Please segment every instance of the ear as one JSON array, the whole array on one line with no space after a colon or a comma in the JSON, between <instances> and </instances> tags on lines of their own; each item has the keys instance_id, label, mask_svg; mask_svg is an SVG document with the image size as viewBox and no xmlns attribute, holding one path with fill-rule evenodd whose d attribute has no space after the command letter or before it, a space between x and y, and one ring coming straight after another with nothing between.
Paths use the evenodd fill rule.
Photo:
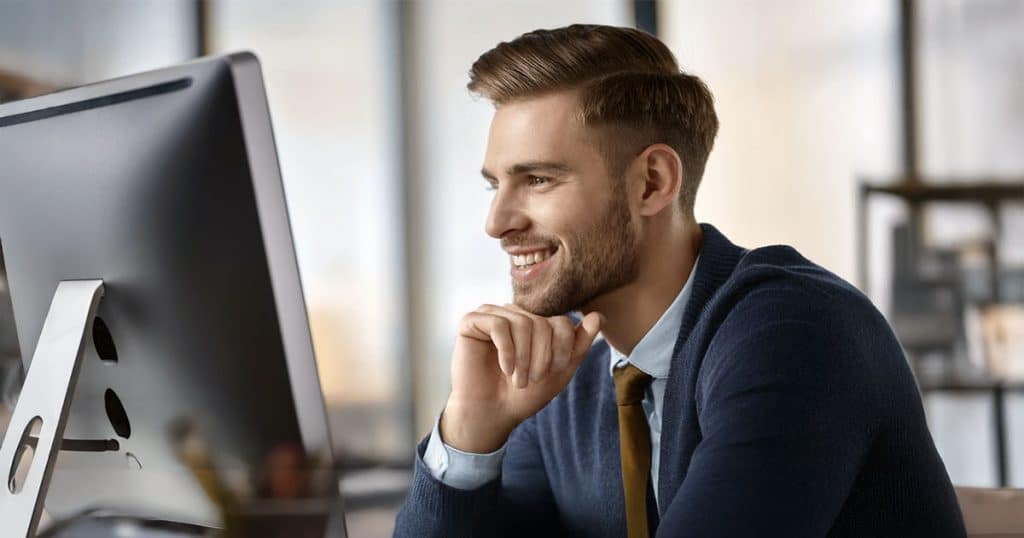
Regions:
<instances>
[{"instance_id":1,"label":"ear","mask_svg":"<svg viewBox=\"0 0 1024 538\"><path fill-rule=\"evenodd\" d=\"M654 144L649 146L636 158L636 162L639 167L643 183L643 190L639 204L639 213L643 216L654 216L677 201L681 187L683 170L681 161L676 151L666 144Z\"/></svg>"}]
</instances>

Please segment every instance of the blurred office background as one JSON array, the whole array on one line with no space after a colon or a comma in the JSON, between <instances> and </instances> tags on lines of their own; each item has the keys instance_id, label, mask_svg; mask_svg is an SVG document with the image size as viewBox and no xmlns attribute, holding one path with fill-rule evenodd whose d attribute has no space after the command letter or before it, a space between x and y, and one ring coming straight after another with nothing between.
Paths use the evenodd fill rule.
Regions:
<instances>
[{"instance_id":1,"label":"blurred office background","mask_svg":"<svg viewBox=\"0 0 1024 538\"><path fill-rule=\"evenodd\" d=\"M526 31L581 22L636 26L658 34L674 50L684 68L705 78L714 93L722 126L697 202L697 218L714 224L744 247L785 242L862 288L886 314L903 342L919 380L933 434L955 484L1024 487L1024 31L1024 2L1013 0L808 0L520 1L456 0L441 1L99 0L76 2L8 0L0 4L0 102L230 51L252 49L262 60L338 466L344 473L353 536L388 535L395 505L403 496L415 443L430 430L448 391L448 363L456 321L481 302L505 302L510 296L506 258L482 229L490 198L478 176L492 107L465 92L466 72L479 53ZM16 392L19 362L10 309L0 277L0 382Z\"/></svg>"}]
</instances>

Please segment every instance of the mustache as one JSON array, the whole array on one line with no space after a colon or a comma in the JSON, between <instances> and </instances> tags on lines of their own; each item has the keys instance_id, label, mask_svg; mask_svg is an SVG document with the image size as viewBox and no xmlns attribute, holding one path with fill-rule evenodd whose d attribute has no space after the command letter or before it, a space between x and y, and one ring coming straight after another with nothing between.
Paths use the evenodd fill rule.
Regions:
<instances>
[{"instance_id":1,"label":"mustache","mask_svg":"<svg viewBox=\"0 0 1024 538\"><path fill-rule=\"evenodd\" d=\"M509 235L501 238L501 247L505 249L513 247L528 246L538 245L539 244L553 247L557 246L558 241L552 238L535 236L521 235Z\"/></svg>"}]
</instances>

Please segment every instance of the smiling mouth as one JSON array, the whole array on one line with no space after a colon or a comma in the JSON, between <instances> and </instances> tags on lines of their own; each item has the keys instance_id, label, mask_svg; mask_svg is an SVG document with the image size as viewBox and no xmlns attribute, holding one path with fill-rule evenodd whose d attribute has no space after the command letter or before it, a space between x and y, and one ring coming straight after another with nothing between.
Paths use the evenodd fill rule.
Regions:
<instances>
[{"instance_id":1,"label":"smiling mouth","mask_svg":"<svg viewBox=\"0 0 1024 538\"><path fill-rule=\"evenodd\" d=\"M522 254L510 255L510 261L515 269L523 270L528 269L537 264L544 262L556 253L557 248L551 248Z\"/></svg>"}]
</instances>

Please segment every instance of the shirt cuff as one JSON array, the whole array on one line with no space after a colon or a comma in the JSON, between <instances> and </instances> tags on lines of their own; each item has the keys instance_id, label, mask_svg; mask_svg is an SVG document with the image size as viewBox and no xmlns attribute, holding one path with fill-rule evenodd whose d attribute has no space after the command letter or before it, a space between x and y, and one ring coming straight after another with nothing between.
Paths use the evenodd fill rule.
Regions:
<instances>
[{"instance_id":1,"label":"shirt cuff","mask_svg":"<svg viewBox=\"0 0 1024 538\"><path fill-rule=\"evenodd\" d=\"M433 477L448 486L464 490L476 489L497 478L500 474L502 461L505 450L505 445L493 452L484 454L470 453L464 452L444 444L439 431L440 418L436 421L423 456L424 462Z\"/></svg>"}]
</instances>

